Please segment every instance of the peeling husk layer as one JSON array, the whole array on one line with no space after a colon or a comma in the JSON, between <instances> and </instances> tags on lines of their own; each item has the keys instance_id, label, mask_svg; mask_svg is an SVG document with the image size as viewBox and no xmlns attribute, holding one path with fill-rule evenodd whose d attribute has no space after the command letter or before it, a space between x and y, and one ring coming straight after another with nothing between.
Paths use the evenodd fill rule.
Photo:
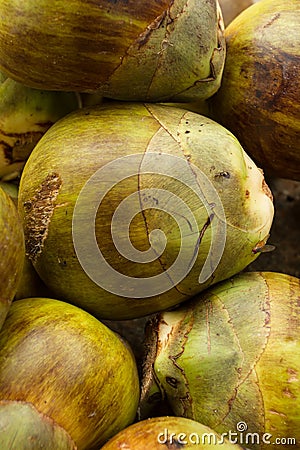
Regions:
<instances>
[{"instance_id":1,"label":"peeling husk layer","mask_svg":"<svg viewBox=\"0 0 300 450\"><path fill-rule=\"evenodd\" d=\"M229 24L225 32L227 52L221 87L212 102L214 116L217 120L235 134L248 154L271 175L279 177L300 180L300 107L299 103L300 87L300 11L298 0L261 0L244 11Z\"/></svg>"},{"instance_id":2,"label":"peeling husk layer","mask_svg":"<svg viewBox=\"0 0 300 450\"><path fill-rule=\"evenodd\" d=\"M78 305L99 317L107 319L123 319L139 317L171 307L187 299L211 285L241 271L258 256L268 237L273 217L272 197L261 172L247 156L234 136L218 124L203 116L181 109L152 104L108 104L72 113L55 124L40 140L26 163L22 176L19 193L19 209L24 225L27 254L41 278L57 297Z\"/></svg>"},{"instance_id":3,"label":"peeling husk layer","mask_svg":"<svg viewBox=\"0 0 300 450\"><path fill-rule=\"evenodd\" d=\"M165 100L190 101L196 98L207 98L215 93L220 85L225 57L225 45L223 21L217 0L183 0L119 1L99 0L91 2L80 0L58 0L54 2L31 0L25 2L0 0L0 69L17 81L29 86L41 89L88 92L98 91L107 97L124 100L161 101Z\"/></svg>"},{"instance_id":4,"label":"peeling husk layer","mask_svg":"<svg viewBox=\"0 0 300 450\"><path fill-rule=\"evenodd\" d=\"M79 449L96 449L111 437L134 421L139 397L139 382L135 359L128 345L117 335L92 316L76 307L57 300L40 298L13 301L0 333L0 425L5 419L6 425L1 429L0 440L7 442L16 442L30 433L40 433L38 439L64 439L68 444L68 434ZM60 449L59 444L50 446L51 440L48 446L30 448ZM3 419L3 402L10 402ZM26 408L24 404L33 404L33 409ZM20 422L22 413L22 426Z\"/></svg>"},{"instance_id":5,"label":"peeling husk layer","mask_svg":"<svg viewBox=\"0 0 300 450\"><path fill-rule=\"evenodd\" d=\"M300 386L299 382L300 362L299 358L300 332L299 300L300 296L300 279L285 274L270 272L246 272L211 288L176 310L158 315L150 325L149 335L148 358L145 363L145 372L141 401L141 411L151 415L151 396L166 398L174 414L199 421L220 433L241 431L238 424L244 422L243 441L237 439L237 443L261 450L269 448L276 438L292 438L294 445L300 442ZM282 441L281 448L290 448L292 442ZM264 433L269 433L268 442L262 440Z\"/></svg>"},{"instance_id":6,"label":"peeling husk layer","mask_svg":"<svg viewBox=\"0 0 300 450\"><path fill-rule=\"evenodd\" d=\"M9 196L0 185L0 330L12 301L17 290L18 285L22 272L25 255L24 235L22 225L17 210L16 206L10 196Z\"/></svg>"},{"instance_id":7,"label":"peeling husk layer","mask_svg":"<svg viewBox=\"0 0 300 450\"><path fill-rule=\"evenodd\" d=\"M0 85L0 179L10 180L17 177L20 173L30 153L38 141L45 132L57 120L78 107L79 103L75 93L53 92L29 88L7 77Z\"/></svg>"},{"instance_id":8,"label":"peeling husk layer","mask_svg":"<svg viewBox=\"0 0 300 450\"><path fill-rule=\"evenodd\" d=\"M229 443L227 439L216 433L211 429L195 421L181 417L175 417L165 416L163 417L158 417L138 422L130 426L123 430L115 436L102 447L103 450L130 449L131 450L161 450L165 448L172 450L183 448L186 450L207 450L215 448L220 448L221 444L223 450L241 450L240 446Z\"/></svg>"}]
</instances>

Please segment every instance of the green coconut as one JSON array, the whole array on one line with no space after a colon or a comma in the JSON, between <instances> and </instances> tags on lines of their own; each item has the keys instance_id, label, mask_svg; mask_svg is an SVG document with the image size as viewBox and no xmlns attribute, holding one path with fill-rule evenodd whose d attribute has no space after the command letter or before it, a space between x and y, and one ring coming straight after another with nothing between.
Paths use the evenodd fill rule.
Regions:
<instances>
[{"instance_id":1,"label":"green coconut","mask_svg":"<svg viewBox=\"0 0 300 450\"><path fill-rule=\"evenodd\" d=\"M298 0L261 0L245 10L228 25L225 32L227 48L226 60L221 87L211 103L215 119L234 133L250 156L272 176L300 180L300 81L300 9Z\"/></svg>"},{"instance_id":2,"label":"green coconut","mask_svg":"<svg viewBox=\"0 0 300 450\"><path fill-rule=\"evenodd\" d=\"M127 319L142 316L171 307L189 298L212 284L227 278L240 271L257 258L268 237L273 217L272 196L261 172L246 154L234 136L220 125L205 117L189 111L155 104L108 103L72 113L52 126L39 142L26 163L20 184L19 197L19 209L24 225L27 254L44 283L53 291L56 297L76 304L99 317L107 319Z\"/></svg>"},{"instance_id":3,"label":"green coconut","mask_svg":"<svg viewBox=\"0 0 300 450\"><path fill-rule=\"evenodd\" d=\"M8 1L0 0L0 68L12 78L26 85L40 89L87 92L98 92L107 97L123 100L162 101L188 101L211 96L219 88L225 59L225 44L222 18L217 0L164 0L160 1L152 0L147 2L98 0L91 2L76 0L50 2L46 0Z\"/></svg>"},{"instance_id":4,"label":"green coconut","mask_svg":"<svg viewBox=\"0 0 300 450\"><path fill-rule=\"evenodd\" d=\"M164 416L141 421L134 424L126 428L120 432L105 444L102 448L104 450L128 449L133 450L160 450L166 448L170 450L174 450L182 448L186 450L207 450L217 448L222 445L222 449L227 450L241 450L240 446L230 442L227 436L217 434L211 429L198 422L182 417L176 417Z\"/></svg>"},{"instance_id":5,"label":"green coconut","mask_svg":"<svg viewBox=\"0 0 300 450\"><path fill-rule=\"evenodd\" d=\"M299 308L300 280L290 275L272 272L244 272L207 290L176 310L161 313L149 324L148 337L148 356L145 362L140 411L145 415L151 415L151 409L159 404L159 397L168 401L173 414L198 421L212 428L219 433L235 432L239 443L252 449L265 450L280 439L280 446L284 448L297 447L300 441L300 385L299 381L300 363L299 355L300 345Z\"/></svg>"},{"instance_id":6,"label":"green coconut","mask_svg":"<svg viewBox=\"0 0 300 450\"><path fill-rule=\"evenodd\" d=\"M139 381L136 363L132 351L122 338L91 315L74 306L57 300L41 298L14 300L0 334L0 400L18 403L14 407L15 414L20 414L24 403L33 405L38 414L43 415L41 422L53 422L67 433L75 443L79 450L99 448L105 441L134 421L139 397ZM27 423L33 413L27 409L21 429L18 421L9 424L7 431L1 429L2 438L7 442L19 433L26 431ZM1 404L0 406L0 424L1 422Z\"/></svg>"}]
</instances>

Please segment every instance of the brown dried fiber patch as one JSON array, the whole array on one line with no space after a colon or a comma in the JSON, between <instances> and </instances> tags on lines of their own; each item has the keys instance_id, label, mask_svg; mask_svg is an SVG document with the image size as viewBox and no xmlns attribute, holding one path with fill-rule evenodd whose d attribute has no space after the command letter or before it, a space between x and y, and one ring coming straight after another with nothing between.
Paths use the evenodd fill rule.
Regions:
<instances>
[{"instance_id":1,"label":"brown dried fiber patch","mask_svg":"<svg viewBox=\"0 0 300 450\"><path fill-rule=\"evenodd\" d=\"M60 176L56 173L52 173L47 176L31 199L23 203L25 213L24 218L24 229L26 249L26 253L33 263L35 262L42 251L44 242L47 237L49 225L54 209L56 200L62 183Z\"/></svg>"}]
</instances>

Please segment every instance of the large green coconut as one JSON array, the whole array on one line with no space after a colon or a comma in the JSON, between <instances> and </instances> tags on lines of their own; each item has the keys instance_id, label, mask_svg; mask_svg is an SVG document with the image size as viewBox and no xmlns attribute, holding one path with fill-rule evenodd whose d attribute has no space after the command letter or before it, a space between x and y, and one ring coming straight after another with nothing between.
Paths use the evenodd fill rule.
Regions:
<instances>
[{"instance_id":1,"label":"large green coconut","mask_svg":"<svg viewBox=\"0 0 300 450\"><path fill-rule=\"evenodd\" d=\"M213 99L213 114L217 120L235 134L248 154L267 172L278 177L300 180L300 15L299 0L261 0L245 10L228 25L225 32L227 47L226 62L221 87Z\"/></svg>"},{"instance_id":2,"label":"large green coconut","mask_svg":"<svg viewBox=\"0 0 300 450\"><path fill-rule=\"evenodd\" d=\"M199 421L220 433L231 433L236 443L254 450L266 450L276 443L283 448L300 447L300 383L299 379L300 365L299 353L300 347L300 280L287 274L270 272L248 272L236 276L207 290L176 310L162 313L153 319L149 333L149 342L142 393L141 410L150 415L149 408L155 405L154 399L166 398L173 414Z\"/></svg>"},{"instance_id":3,"label":"large green coconut","mask_svg":"<svg viewBox=\"0 0 300 450\"><path fill-rule=\"evenodd\" d=\"M273 217L272 197L261 172L243 150L236 138L224 128L206 117L181 109L152 104L108 104L72 113L55 124L40 140L27 162L21 179L19 195L19 210L23 219L28 255L41 278L57 297L77 304L104 319L121 319L138 317L171 307L213 284L229 277L243 269L258 256L268 237Z\"/></svg>"},{"instance_id":4,"label":"large green coconut","mask_svg":"<svg viewBox=\"0 0 300 450\"><path fill-rule=\"evenodd\" d=\"M23 0L0 0L0 69L14 79L34 88L56 90L93 92L97 91L108 97L124 100L160 101L164 100L187 101L197 98L208 98L219 88L225 59L225 49L223 21L217 0L178 0L124 1L98 0L94 1L74 0Z\"/></svg>"}]
</instances>

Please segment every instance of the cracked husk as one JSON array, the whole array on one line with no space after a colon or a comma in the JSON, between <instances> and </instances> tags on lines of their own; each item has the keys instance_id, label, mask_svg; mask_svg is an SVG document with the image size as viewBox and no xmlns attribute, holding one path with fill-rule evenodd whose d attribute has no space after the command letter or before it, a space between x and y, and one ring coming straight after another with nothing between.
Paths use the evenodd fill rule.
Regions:
<instances>
[{"instance_id":1,"label":"cracked husk","mask_svg":"<svg viewBox=\"0 0 300 450\"><path fill-rule=\"evenodd\" d=\"M245 153L234 136L221 126L206 117L182 109L152 104L109 103L72 113L55 124L41 139L27 161L21 179L19 194L19 210L23 220L27 254L43 281L58 297L79 305L101 318L120 319L139 317L174 306L215 283L236 274L257 258L267 241L274 213L271 193L264 180L263 174ZM85 202L81 200L88 186L90 190ZM83 261L89 266L87 271Z\"/></svg>"},{"instance_id":2,"label":"cracked husk","mask_svg":"<svg viewBox=\"0 0 300 450\"><path fill-rule=\"evenodd\" d=\"M293 438L298 443L300 438L299 381L300 362L299 357L299 315L300 279L288 275L274 272L247 272L236 276L211 288L175 310L159 314L149 323L147 348L140 408L141 417L152 416L162 400L167 400L173 414L196 420L221 433L236 432L238 423L245 422L244 440L247 434L253 449L263 450L269 448L269 443L262 440L264 434L270 433L266 440L273 442L277 437ZM241 445L248 442L238 440Z\"/></svg>"},{"instance_id":3,"label":"cracked husk","mask_svg":"<svg viewBox=\"0 0 300 450\"><path fill-rule=\"evenodd\" d=\"M81 0L60 0L55 2L31 0L21 3L16 0L8 2L0 0L0 69L12 78L29 86L40 89L102 93L106 97L122 100L141 101L188 101L207 98L214 94L220 86L225 57L224 25L219 5L217 0L172 0L138 2L134 0L115 2L104 0L85 2Z\"/></svg>"},{"instance_id":4,"label":"cracked husk","mask_svg":"<svg viewBox=\"0 0 300 450\"><path fill-rule=\"evenodd\" d=\"M299 104L300 86L300 15L299 0L261 0L245 10L229 24L225 31L226 43L226 60L220 89L212 99L213 118L226 127L238 138L246 152L270 175L300 181L300 108Z\"/></svg>"}]
</instances>

